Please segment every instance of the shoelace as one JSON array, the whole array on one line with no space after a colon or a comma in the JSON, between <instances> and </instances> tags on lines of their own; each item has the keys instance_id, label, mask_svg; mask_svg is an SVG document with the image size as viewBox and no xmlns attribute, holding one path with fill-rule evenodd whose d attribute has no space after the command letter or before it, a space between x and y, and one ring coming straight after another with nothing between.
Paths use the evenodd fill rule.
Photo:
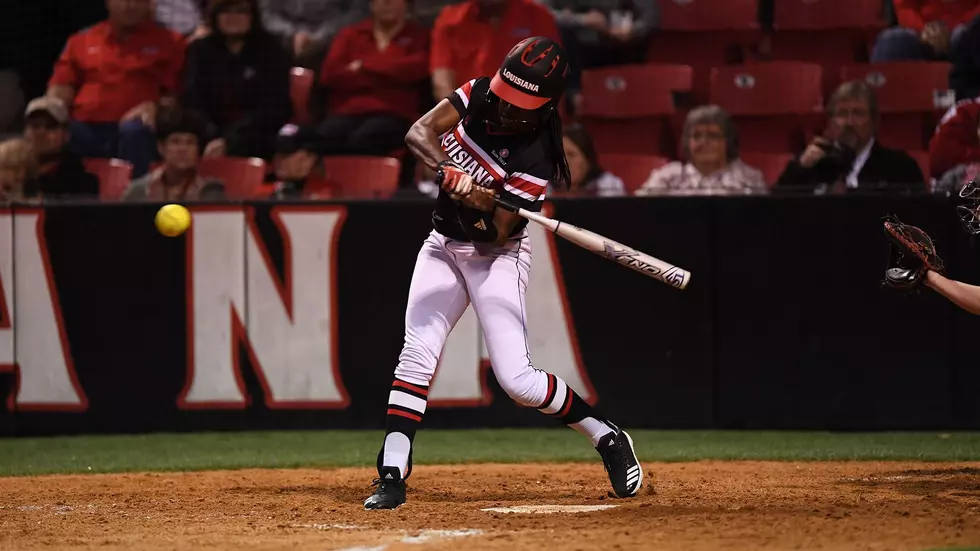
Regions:
<instances>
[{"instance_id":1,"label":"shoelace","mask_svg":"<svg viewBox=\"0 0 980 551\"><path fill-rule=\"evenodd\" d=\"M612 455L610 463L615 462L620 468L623 473L629 468L628 456L617 442L616 444L607 448L610 455Z\"/></svg>"},{"instance_id":2,"label":"shoelace","mask_svg":"<svg viewBox=\"0 0 980 551\"><path fill-rule=\"evenodd\" d=\"M386 484L395 484L395 481L382 479L380 478L374 478L371 485L373 487L379 487L379 489L384 489Z\"/></svg>"}]
</instances>

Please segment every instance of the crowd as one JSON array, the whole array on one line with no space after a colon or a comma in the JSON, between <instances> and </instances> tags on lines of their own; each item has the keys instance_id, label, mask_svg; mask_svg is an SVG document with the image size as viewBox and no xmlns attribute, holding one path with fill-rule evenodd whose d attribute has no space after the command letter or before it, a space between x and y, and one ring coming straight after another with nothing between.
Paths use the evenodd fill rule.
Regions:
<instances>
[{"instance_id":1,"label":"crowd","mask_svg":"<svg viewBox=\"0 0 980 551\"><path fill-rule=\"evenodd\" d=\"M626 185L613 166L604 166L585 126L574 123L582 102L580 74L594 68L644 62L648 39L659 31L660 0L106 0L107 19L71 35L52 69L44 96L18 103L16 80L0 70L0 104L21 105L20 118L0 112L0 131L13 129L20 135L0 143L0 197L7 200L43 200L100 196L100 181L85 169L90 159L119 159L131 167L132 181L122 193L122 199L187 200L226 197L231 187L199 170L208 159L253 157L267 162L266 188L273 197L302 197L329 186L323 159L339 155L394 157L401 160L403 188L434 193L430 175L417 168L402 141L412 121L471 77L492 74L515 41L538 34L560 40L571 55L573 74L565 106L565 150L572 172L572 196L603 196L673 194L760 194L783 190L823 193L918 188L948 190L960 185L970 166L980 160L980 42L980 0L884 0L894 24L880 33L869 53L871 62L943 60L951 62L950 85L960 101L940 120L929 146L929 171L905 152L887 148L876 140L879 116L875 90L862 80L842 83L825 105L826 127L786 164L778 178L769 178L741 157L737 124L719 105L692 106L679 129L678 154L655 167L641 185ZM299 67L311 70L315 86L298 101L292 74ZM764 26L771 18L773 0L760 0L759 19Z\"/></svg>"}]
</instances>

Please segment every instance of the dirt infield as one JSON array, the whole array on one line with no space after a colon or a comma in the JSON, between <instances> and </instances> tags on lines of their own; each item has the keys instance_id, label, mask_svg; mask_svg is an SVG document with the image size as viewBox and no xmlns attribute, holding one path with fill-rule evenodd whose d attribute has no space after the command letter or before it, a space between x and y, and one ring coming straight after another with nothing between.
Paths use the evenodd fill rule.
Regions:
<instances>
[{"instance_id":1,"label":"dirt infield","mask_svg":"<svg viewBox=\"0 0 980 551\"><path fill-rule=\"evenodd\" d=\"M647 465L642 495L629 501L607 498L607 482L600 465L484 465L417 467L410 482L409 503L396 511L364 511L361 507L373 473L368 469L261 470L163 474L94 475L0 478L0 549L211 549L240 551L266 549L347 549L395 551L401 549L490 549L494 550L587 549L731 550L808 549L917 550L980 544L980 464L886 462L822 463L701 462ZM544 514L488 512L481 509L526 505L615 505L600 511Z\"/></svg>"}]
</instances>

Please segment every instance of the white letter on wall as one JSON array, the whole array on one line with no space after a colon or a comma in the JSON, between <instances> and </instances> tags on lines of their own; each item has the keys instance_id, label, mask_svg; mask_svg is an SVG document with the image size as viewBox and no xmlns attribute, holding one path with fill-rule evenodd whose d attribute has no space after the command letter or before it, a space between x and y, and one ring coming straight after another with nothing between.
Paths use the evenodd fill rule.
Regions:
<instances>
[{"instance_id":1,"label":"white letter on wall","mask_svg":"<svg viewBox=\"0 0 980 551\"><path fill-rule=\"evenodd\" d=\"M336 330L336 244L345 216L345 209L331 206L274 208L271 215L281 233L284 245L284 282L278 278L253 221L240 210L195 213L193 228L188 238L188 260L193 289L189 289L189 352L188 381L178 403L183 408L246 407L249 402L238 363L239 342L244 341L258 379L264 389L266 406L274 408L315 408L346 407L348 399L339 377Z\"/></svg>"},{"instance_id":2,"label":"white letter on wall","mask_svg":"<svg viewBox=\"0 0 980 551\"><path fill-rule=\"evenodd\" d=\"M0 322L0 366L17 373L17 390L8 400L8 408L23 411L85 411L88 406L87 399L78 381L70 353L48 255L44 233L44 213L37 209L17 209L12 217L9 211L0 212L0 256L0 287L3 293L0 315L5 319Z\"/></svg>"}]
</instances>

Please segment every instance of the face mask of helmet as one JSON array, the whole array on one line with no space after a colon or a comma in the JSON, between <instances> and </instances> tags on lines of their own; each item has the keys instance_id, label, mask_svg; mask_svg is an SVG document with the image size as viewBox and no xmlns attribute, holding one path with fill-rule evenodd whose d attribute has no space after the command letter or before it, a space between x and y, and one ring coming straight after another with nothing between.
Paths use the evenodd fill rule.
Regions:
<instances>
[{"instance_id":1,"label":"face mask of helmet","mask_svg":"<svg viewBox=\"0 0 980 551\"><path fill-rule=\"evenodd\" d=\"M540 127L544 121L545 115L548 109L546 106L536 110L529 110L520 108L499 98L495 98L497 121L501 129L508 132L520 133L533 131Z\"/></svg>"},{"instance_id":2,"label":"face mask of helmet","mask_svg":"<svg viewBox=\"0 0 980 551\"><path fill-rule=\"evenodd\" d=\"M961 189L958 196L965 202L955 208L966 231L972 235L976 235L980 234L980 186L978 186L976 178L966 183Z\"/></svg>"}]
</instances>

